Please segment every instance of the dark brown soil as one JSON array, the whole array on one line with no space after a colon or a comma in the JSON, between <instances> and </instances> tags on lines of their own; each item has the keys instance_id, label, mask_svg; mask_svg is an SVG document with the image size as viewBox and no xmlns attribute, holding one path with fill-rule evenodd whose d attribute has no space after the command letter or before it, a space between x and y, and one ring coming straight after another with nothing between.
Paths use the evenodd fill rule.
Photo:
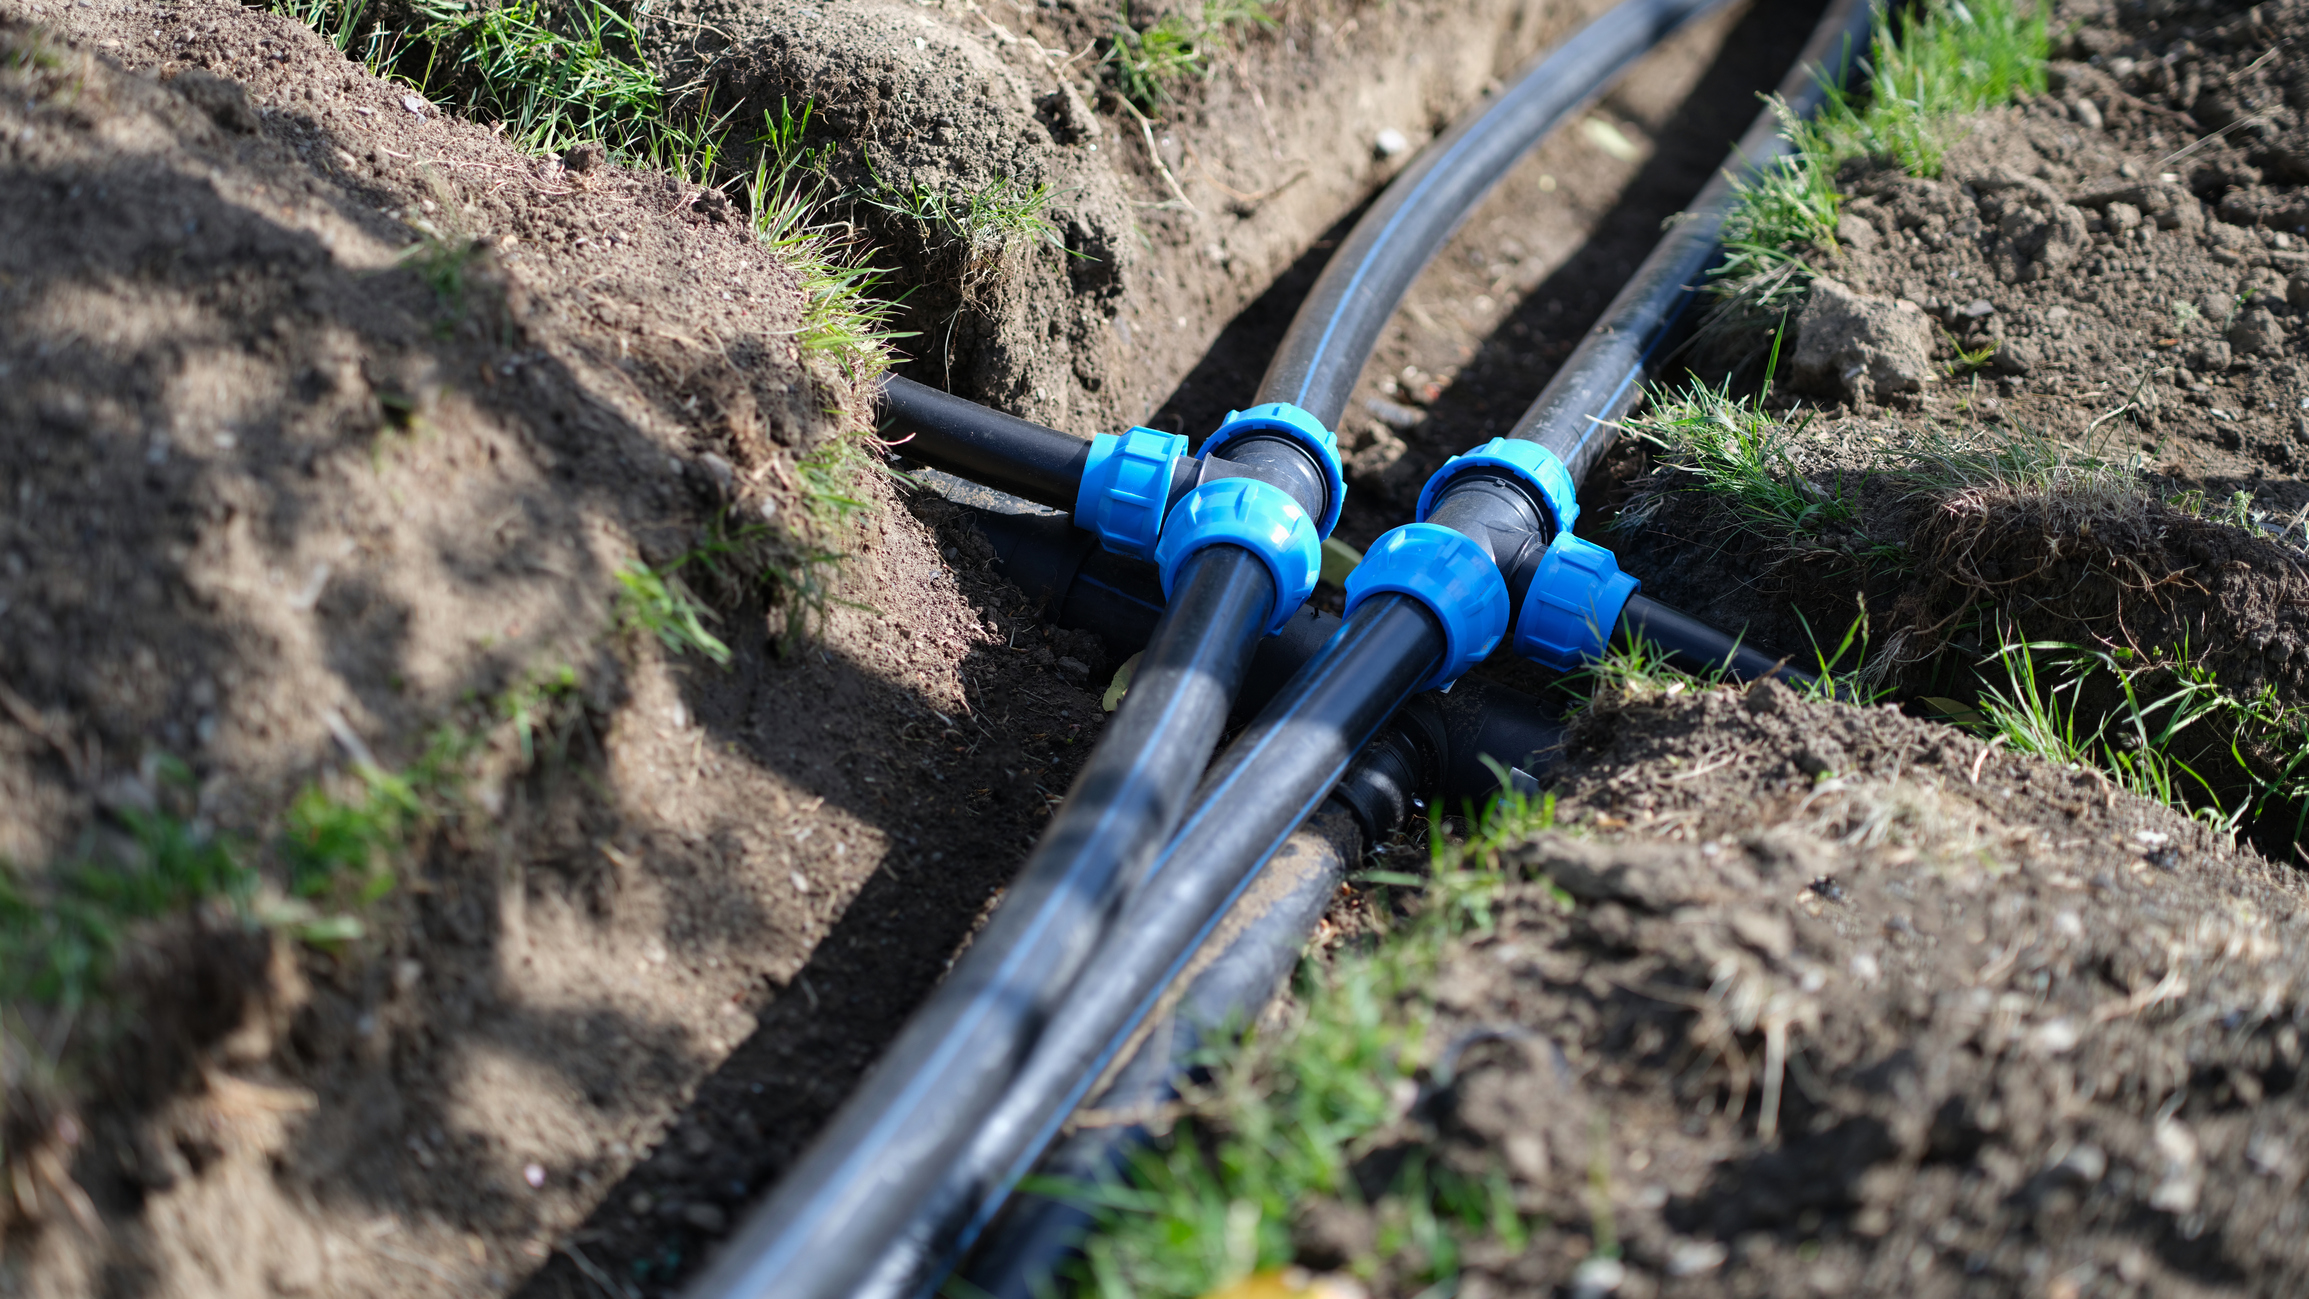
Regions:
<instances>
[{"instance_id":1,"label":"dark brown soil","mask_svg":"<svg viewBox=\"0 0 2309 1299\"><path fill-rule=\"evenodd\" d=\"M2120 404L2152 469L2223 495L2241 487L2281 517L2309 506L2301 475L2309 375L2302 370L2299 313L2309 294L2287 287L2309 268L2307 171L2295 163L2305 128L2297 61L2280 53L2309 29L2309 9L2211 5L2185 14L2152 6L2068 14L2084 24L2068 41L2051 73L2051 95L1980 119L1939 182L1864 181L1851 211L1869 226L1843 263L1878 291L1910 297L1972 347L1999 342L1995 372L1924 401L1922 414L1945 417L1970 400L1981 417L2072 435ZM2040 182L2084 220L2087 240L2057 259L2024 251L2025 232L1999 230L2000 214L2016 205L2012 183Z\"/></svg>"},{"instance_id":2,"label":"dark brown soil","mask_svg":"<svg viewBox=\"0 0 2309 1299\"><path fill-rule=\"evenodd\" d=\"M1855 508L1853 522L1791 539L1743 519L1672 468L1634 482L1630 515L1589 525L1659 597L1806 662L1866 614L1871 681L1907 692L1969 697L1977 663L2017 637L2120 652L2131 662L2201 666L2241 699L2263 693L2298 708L2309 680L2309 602L2300 513L2309 503L2295 458L2309 394L2293 287L2309 264L2309 243L2281 217L2303 190L2279 159L2298 127L2283 57L2255 62L2309 21L2299 6L2150 20L2146 11L2079 11L2061 54L2047 97L1971 118L1935 181L1854 164L1838 248L1813 251L1812 264L1855 291L1929 319L1936 369L1920 391L1867 402L1833 384L1772 397L1791 427L1790 465ZM2102 460L2113 472L2045 490L1953 485L1908 458L1919 448L2065 442L2071 462ZM2250 494L2257 527L2220 523L2220 506L2238 490ZM2280 856L2299 835L2294 808L2260 836ZM2257 125L2221 116L2214 103L2251 103ZM1958 350L1989 359L1977 369L1958 364Z\"/></svg>"},{"instance_id":3,"label":"dark brown soil","mask_svg":"<svg viewBox=\"0 0 2309 1299\"><path fill-rule=\"evenodd\" d=\"M1435 1048L1456 1067L1368 1158L1397 1161L1422 1144L1478 1175L1505 1170L1521 1209L1546 1223L1520 1256L1474 1252L1460 1295L1564 1293L1615 1271L1596 1251L1617 1241L1618 1295L2289 1294L2309 1280L2303 1237L2309 1118L2300 1081L2309 885L2168 810L2112 791L2098 777L2007 754L1897 712L1809 703L1776 686L1610 700L1576 728L1558 786L1558 827L1502 854L1535 883L1511 890L1496 927L1453 948L1433 983ZM1300 1222L1306 1257L1341 1262L1371 1240L1367 1210L1318 1202ZM1378 1294L1414 1292L1381 1268Z\"/></svg>"},{"instance_id":4,"label":"dark brown soil","mask_svg":"<svg viewBox=\"0 0 2309 1299\"><path fill-rule=\"evenodd\" d=\"M861 522L814 522L794 479L797 459L861 429L862 387L791 341L801 299L793 275L675 181L608 168L569 175L360 72L300 25L229 4L12 6L0 27L0 474L2 529L0 848L19 881L105 841L114 814L172 799L154 757L190 765L193 823L261 846L300 786L344 779L353 743L398 767L445 721L486 740L461 799L403 855L396 892L364 913L368 937L329 953L216 917L134 938L106 998L76 1015L9 1006L5 1287L27 1293L499 1292L539 1267L644 1155L649 1257L686 1252L813 1128L926 990L1034 836L1101 716L1012 597L948 567L931 532L870 472ZM616 568L637 557L666 564L724 510L800 545L850 552L830 613L790 656L772 646L787 621L755 588L720 609L729 671L615 628ZM579 691L534 720L531 752L486 701L569 667ZM685 1166L700 1132L764 1132L736 1167Z\"/></svg>"}]
</instances>

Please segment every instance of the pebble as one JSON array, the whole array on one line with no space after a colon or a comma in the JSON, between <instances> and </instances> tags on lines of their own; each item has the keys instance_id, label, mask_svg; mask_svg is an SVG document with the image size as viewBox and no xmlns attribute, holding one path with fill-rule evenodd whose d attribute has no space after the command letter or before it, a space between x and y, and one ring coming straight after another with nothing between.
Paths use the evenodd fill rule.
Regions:
<instances>
[{"instance_id":1,"label":"pebble","mask_svg":"<svg viewBox=\"0 0 2309 1299\"><path fill-rule=\"evenodd\" d=\"M1411 144L1403 132L1389 127L1379 132L1374 141L1374 150L1379 157L1389 159L1399 156L1408 150Z\"/></svg>"},{"instance_id":2,"label":"pebble","mask_svg":"<svg viewBox=\"0 0 2309 1299\"><path fill-rule=\"evenodd\" d=\"M546 1179L545 1169L538 1163L532 1162L525 1165L523 1172L524 1181L533 1189L542 1188Z\"/></svg>"},{"instance_id":3,"label":"pebble","mask_svg":"<svg viewBox=\"0 0 2309 1299\"><path fill-rule=\"evenodd\" d=\"M1706 1241L1684 1241L1676 1244L1670 1251L1667 1270L1673 1277L1686 1277L1706 1273L1719 1267L1728 1259L1728 1249L1722 1242Z\"/></svg>"},{"instance_id":4,"label":"pebble","mask_svg":"<svg viewBox=\"0 0 2309 1299\"><path fill-rule=\"evenodd\" d=\"M1572 1299L1597 1299L1617 1291L1627 1278L1627 1268L1618 1258L1591 1257L1580 1264L1573 1274L1571 1288Z\"/></svg>"}]
</instances>

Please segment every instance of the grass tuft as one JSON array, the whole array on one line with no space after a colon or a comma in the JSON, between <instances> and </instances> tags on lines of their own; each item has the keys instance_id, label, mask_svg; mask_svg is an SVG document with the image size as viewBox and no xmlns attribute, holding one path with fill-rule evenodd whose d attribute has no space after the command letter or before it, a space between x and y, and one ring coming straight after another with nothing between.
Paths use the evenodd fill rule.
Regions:
<instances>
[{"instance_id":1,"label":"grass tuft","mask_svg":"<svg viewBox=\"0 0 2309 1299\"><path fill-rule=\"evenodd\" d=\"M717 616L694 596L678 575L678 571L691 557L686 556L659 570L638 559L627 562L617 573L619 584L619 622L624 628L654 636L667 651L676 654L696 652L725 669L733 659L729 646L707 629L703 620Z\"/></svg>"},{"instance_id":2,"label":"grass tuft","mask_svg":"<svg viewBox=\"0 0 2309 1299\"><path fill-rule=\"evenodd\" d=\"M1695 380L1681 388L1659 388L1647 395L1645 411L1627 421L1627 431L1660 451L1664 463L1682 471L1679 489L1702 491L1727 507L1736 525L1794 551L1838 554L1862 570L1890 572L1907 565L1905 548L1867 536L1853 486L1840 471L1825 479L1805 470L1792 450L1812 422L1810 412L1799 414L1793 426L1766 408L1769 389L1750 397L1733 396L1729 379L1714 388ZM1613 528L1630 532L1651 524L1667 501L1666 479L1656 479L1651 490L1640 490L1614 521Z\"/></svg>"},{"instance_id":3,"label":"grass tuft","mask_svg":"<svg viewBox=\"0 0 2309 1299\"><path fill-rule=\"evenodd\" d=\"M44 881L24 879L0 863L0 1002L29 1001L72 1008L86 1002L103 981L130 928L216 899L245 912L259 878L224 839L166 812L129 809L119 814L128 842L114 847L87 851L51 870Z\"/></svg>"},{"instance_id":4,"label":"grass tuft","mask_svg":"<svg viewBox=\"0 0 2309 1299\"><path fill-rule=\"evenodd\" d=\"M1793 154L1738 185L1738 199L1724 226L1725 258L1714 271L1716 293L1746 319L1766 319L1800 300L1810 274L1803 258L1807 249L1833 250L1842 195L1835 180L1842 164L1857 158L1877 158L1919 177L1938 177L1960 116L2043 91L2049 44L2043 11L2024 0L1924 0L1896 24L1880 8L1866 68L1868 87L1853 93L1828 83L1826 101L1814 119L1801 121L1780 102L1772 101Z\"/></svg>"},{"instance_id":5,"label":"grass tuft","mask_svg":"<svg viewBox=\"0 0 2309 1299\"><path fill-rule=\"evenodd\" d=\"M2027 639L2010 625L2073 617L2073 609L2021 585L2064 564L2113 584L2113 599L2151 598L2167 577L2144 570L2137 556L2178 513L2266 536L2268 520L2244 492L2210 504L2201 492L2161 501L2144 485L2138 460L2113 461L2050 437L2018 429L1923 433L1900 445L1847 443L1845 459L1807 450L1804 417L1773 415L1759 398L1736 399L1724 388L1692 387L1656 391L1629 429L1658 449L1670 472L1645 480L1614 526L1633 529L1651 523L1673 491L1702 492L1726 513L1725 529L1762 541L1777 562L1820 561L1857 579L1859 614L1839 645L1814 647L1822 682L1866 639L1872 595L1895 613L1891 637L1840 683L1881 692L1893 674L1952 693L1921 698L1942 715L2022 751L2101 772L2116 784L2233 832L2277 833L2309 807L2309 712L2266 684L2249 696L2237 694L2189 646L2092 646ZM1633 658L1597 666L1596 685L1638 698L1675 688L1653 665ZM1844 489L1849 482L1870 484L1868 505ZM1875 525L1899 540L1869 538Z\"/></svg>"},{"instance_id":6,"label":"grass tuft","mask_svg":"<svg viewBox=\"0 0 2309 1299\"><path fill-rule=\"evenodd\" d=\"M1429 1030L1435 1014L1428 990L1448 940L1491 925L1497 893L1506 880L1501 850L1553 824L1553 803L1508 793L1497 798L1467 841L1434 840L1429 874L1366 874L1364 884L1415 890L1408 920L1378 941L1300 963L1296 1012L1281 1028L1251 1034L1239 1051L1212 1064L1213 1078L1184 1097L1188 1117L1135 1155L1120 1180L1092 1185L1036 1183L1035 1191L1085 1202L1098 1218L1078 1279L1085 1292L1112 1299L1198 1296L1291 1263L1293 1213L1315 1196L1360 1197L1353 1168L1380 1135L1403 1122L1431 1074L1449 1071ZM1488 1237L1520 1249L1527 1231L1504 1174L1478 1175L1425 1156L1411 1156L1370 1203L1377 1226L1376 1251L1448 1293L1469 1244Z\"/></svg>"},{"instance_id":7,"label":"grass tuft","mask_svg":"<svg viewBox=\"0 0 2309 1299\"><path fill-rule=\"evenodd\" d=\"M903 187L870 172L873 182L858 198L865 206L912 223L925 247L954 265L953 278L966 299L977 299L1000 282L1021 256L1037 246L1048 246L1073 256L1046 211L1054 195L1048 184L1025 187L1004 178L957 199L917 181Z\"/></svg>"},{"instance_id":8,"label":"grass tuft","mask_svg":"<svg viewBox=\"0 0 2309 1299\"><path fill-rule=\"evenodd\" d=\"M1973 729L2052 762L2102 772L2118 787L2175 808L2230 835L2273 812L2294 809L2293 837L2298 838L2309 815L2309 710L2282 702L2271 687L2248 699L2229 692L2184 646L2160 662L2144 662L2130 651L2011 639L2000 645L1989 664L2003 679L1985 673Z\"/></svg>"},{"instance_id":9,"label":"grass tuft","mask_svg":"<svg viewBox=\"0 0 2309 1299\"><path fill-rule=\"evenodd\" d=\"M892 342L910 335L888 328L896 304L877 295L886 273L869 265L855 226L828 218L832 186L827 171L832 145L811 151L803 141L813 110L806 102L798 115L782 102L775 118L765 111L755 170L748 188L755 238L797 271L804 295L803 320L795 341L804 352L833 355L854 379L867 383L888 369Z\"/></svg>"},{"instance_id":10,"label":"grass tuft","mask_svg":"<svg viewBox=\"0 0 2309 1299\"><path fill-rule=\"evenodd\" d=\"M1265 0L1202 0L1198 7L1166 15L1142 31L1130 24L1127 4L1120 10L1103 65L1116 92L1142 112L1152 114L1171 99L1171 85L1186 77L1208 77L1213 53L1227 48L1237 30L1248 27L1272 28L1276 25Z\"/></svg>"},{"instance_id":11,"label":"grass tuft","mask_svg":"<svg viewBox=\"0 0 2309 1299\"><path fill-rule=\"evenodd\" d=\"M389 858L428 811L414 784L408 778L361 763L356 788L340 796L319 783L308 787L293 801L286 815L279 848L289 871L289 891L296 897L311 899L339 892L349 882L358 904L366 905L384 896L397 883Z\"/></svg>"}]
</instances>

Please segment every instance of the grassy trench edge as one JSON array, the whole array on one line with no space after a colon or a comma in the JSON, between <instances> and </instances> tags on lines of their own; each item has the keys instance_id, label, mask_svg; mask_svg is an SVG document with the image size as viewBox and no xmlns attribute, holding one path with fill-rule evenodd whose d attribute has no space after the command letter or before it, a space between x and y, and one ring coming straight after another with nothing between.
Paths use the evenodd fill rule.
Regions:
<instances>
[{"instance_id":1,"label":"grassy trench edge","mask_svg":"<svg viewBox=\"0 0 2309 1299\"><path fill-rule=\"evenodd\" d=\"M0 860L0 1077L8 1088L4 1131L36 1131L69 1106L75 1050L87 1050L106 1014L131 1014L107 979L139 938L185 922L269 931L325 951L357 950L373 928L363 914L394 889L399 873L469 809L477 759L502 739L519 755L510 780L556 754L585 706L576 669L565 665L533 671L493 698L467 698L423 738L418 757L398 769L384 766L348 728L334 727L351 761L307 784L264 826L221 828L199 814L195 772L175 754L148 751L136 786L150 797L102 816L64 857L38 869ZM825 215L832 201L820 164L799 147L808 112L767 119L746 146L756 159L750 175L728 170L732 123L659 80L638 58L632 18L599 0L550 7L528 0L486 9L422 0L393 28L369 0L278 0L275 10L310 25L370 72L440 97L472 119L503 122L518 147L543 154L598 140L623 164L661 170L696 184L745 185L756 242L798 275L805 300L796 345L864 381L888 367L891 307L849 228ZM848 431L795 466L805 509L787 529L713 518L699 547L660 569L633 560L617 573L617 629L653 637L671 654L695 653L724 668L732 657L687 576L725 605L757 594L786 624L775 646L790 653L835 604L845 525L866 507L856 481L882 467L863 434ZM407 259L452 312L460 305L469 244L424 225ZM0 1161L15 1159L0 1134ZM76 1037L54 1027L78 1022Z\"/></svg>"}]
</instances>

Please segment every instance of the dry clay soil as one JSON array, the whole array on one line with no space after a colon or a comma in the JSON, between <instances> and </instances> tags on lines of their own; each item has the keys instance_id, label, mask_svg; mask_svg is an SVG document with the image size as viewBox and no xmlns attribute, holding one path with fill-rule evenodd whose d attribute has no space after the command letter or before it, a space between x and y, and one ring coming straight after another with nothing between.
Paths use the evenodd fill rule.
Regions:
<instances>
[{"instance_id":1,"label":"dry clay soil","mask_svg":"<svg viewBox=\"0 0 2309 1299\"><path fill-rule=\"evenodd\" d=\"M4 488L0 853L22 866L104 846L121 810L155 806L256 839L306 781L340 780L360 749L398 765L446 718L491 736L458 807L425 836L360 943L323 953L206 917L145 935L102 1014L19 1016L66 1071L34 1088L11 1058L4 1288L19 1293L653 1293L669 1289L808 1140L996 897L1096 732L1109 647L1053 629L988 574L983 546L869 473L863 517L821 524L799 493L796 461L871 422L869 395L840 367L792 346L800 293L713 196L653 174L563 170L364 73L296 23L227 4L49 3L0 7L10 59L0 112L0 488ZM1341 224L1397 164L1371 148L1382 128L1421 141L1594 9L1531 4L1284 12L1143 139L1067 55L1107 28L1104 12L852 3L687 10L652 36L750 112L797 93L827 106L820 128L905 184L1052 183L1061 240L984 280L923 230L874 231L913 278L914 373L1083 432L1130 420L1200 430L1242 391ZM1661 218L1704 176L1809 17L1763 5L1696 28L1599 109L1625 147L1551 141L1475 219L1420 285L1358 391L1359 530L1400 522L1403 486L1537 390ZM719 511L848 552L840 595L803 649L779 653L784 611L709 587L736 658L728 671L614 628L619 567L679 557ZM2279 926L2287 879L2118 795L2094 823L2121 888L2083 922L2133 934L2135 828L2188 849L2172 889L2237 890ZM1976 774L2006 825L2043 825L2085 797L1992 759ZM524 732L474 704L568 665L580 687ZM424 275L426 239L482 243L454 285ZM2132 1234L2153 1264L2186 1216L2156 1208ZM2236 1103L2282 1106L2290 1073L2259 1065ZM2102 975L2126 998L2170 987L2163 964ZM2155 1141L2171 1091L2123 1093ZM1987 829L1917 831L1919 861ZM2248 1022L2277 1051L2289 992ZM1782 737L1733 736L1760 772ZM192 766L190 789L162 777L161 752ZM1748 1237L1677 1221L1693 1241ZM1685 147L1697 121L1725 140Z\"/></svg>"}]
</instances>

